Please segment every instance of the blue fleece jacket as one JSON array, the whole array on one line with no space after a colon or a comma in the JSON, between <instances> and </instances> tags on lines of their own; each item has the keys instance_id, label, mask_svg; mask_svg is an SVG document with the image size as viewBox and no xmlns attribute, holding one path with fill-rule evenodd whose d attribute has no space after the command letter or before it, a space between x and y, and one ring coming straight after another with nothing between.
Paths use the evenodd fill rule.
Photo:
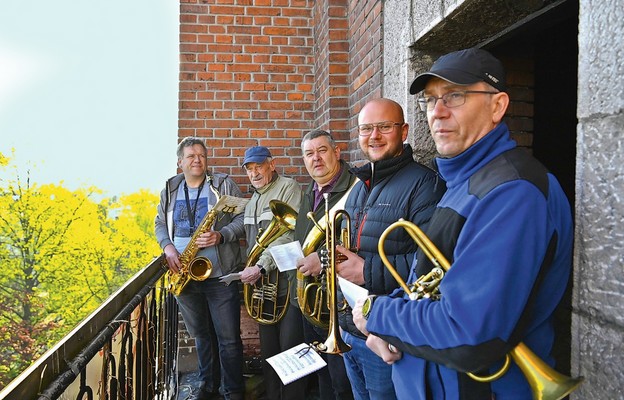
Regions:
<instances>
[{"instance_id":1,"label":"blue fleece jacket","mask_svg":"<svg viewBox=\"0 0 624 400\"><path fill-rule=\"evenodd\" d=\"M463 372L493 372L501 366L504 356L520 342L524 342L542 359L552 364L551 352L554 339L553 312L563 296L571 268L571 253L573 242L572 218L568 201L554 176L524 150L516 147L505 124L500 124L483 138L461 154L449 159L436 159L440 174L447 181L447 191L435 210L426 233L452 264L441 284L441 300L408 301L403 297L379 297L374 303L367 325L369 331L383 338L404 352L403 358L393 365L393 379L399 399L490 399L493 394L497 400L531 399L531 392L524 376L515 364L502 378L490 384L477 384ZM430 269L430 263L420 251L410 282Z\"/></svg>"}]
</instances>

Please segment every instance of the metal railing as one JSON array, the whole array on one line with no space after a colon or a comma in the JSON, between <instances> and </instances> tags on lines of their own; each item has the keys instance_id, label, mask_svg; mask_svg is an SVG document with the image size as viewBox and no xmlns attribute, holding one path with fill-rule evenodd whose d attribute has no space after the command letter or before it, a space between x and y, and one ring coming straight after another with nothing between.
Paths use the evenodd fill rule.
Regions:
<instances>
[{"instance_id":1,"label":"metal railing","mask_svg":"<svg viewBox=\"0 0 624 400\"><path fill-rule=\"evenodd\" d=\"M177 340L178 312L176 300L165 290L161 256L146 266L111 296L79 325L0 392L0 399L91 399L95 396L100 399L175 399L177 388Z\"/></svg>"}]
</instances>

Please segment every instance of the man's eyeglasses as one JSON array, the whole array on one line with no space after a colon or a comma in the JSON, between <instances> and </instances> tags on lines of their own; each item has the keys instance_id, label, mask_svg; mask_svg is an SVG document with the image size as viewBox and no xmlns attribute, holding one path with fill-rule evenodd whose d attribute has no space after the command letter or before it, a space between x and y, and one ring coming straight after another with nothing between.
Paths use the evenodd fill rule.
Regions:
<instances>
[{"instance_id":1,"label":"man's eyeglasses","mask_svg":"<svg viewBox=\"0 0 624 400\"><path fill-rule=\"evenodd\" d=\"M481 94L495 94L500 93L495 91L487 91L468 90L464 91L458 91L450 92L445 94L440 97L432 96L425 96L417 99L417 102L421 111L430 111L434 109L437 101L441 99L445 107L451 108L460 106L465 104L466 98L466 94L474 93Z\"/></svg>"},{"instance_id":2,"label":"man's eyeglasses","mask_svg":"<svg viewBox=\"0 0 624 400\"><path fill-rule=\"evenodd\" d=\"M391 133L394 129L395 126L402 126L406 123L398 123L391 121L386 121L377 123L369 124L361 124L357 126L360 136L367 136L371 135L375 128L376 127L380 133L385 134Z\"/></svg>"}]
</instances>

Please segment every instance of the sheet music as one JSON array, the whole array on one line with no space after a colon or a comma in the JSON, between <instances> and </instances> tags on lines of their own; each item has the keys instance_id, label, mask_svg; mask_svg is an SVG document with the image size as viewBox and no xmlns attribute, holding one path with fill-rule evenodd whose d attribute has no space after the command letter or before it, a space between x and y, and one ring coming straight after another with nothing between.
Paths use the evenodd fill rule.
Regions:
<instances>
[{"instance_id":1,"label":"sheet music","mask_svg":"<svg viewBox=\"0 0 624 400\"><path fill-rule=\"evenodd\" d=\"M309 344L302 343L274 356L266 359L285 385L310 374L326 366L326 362L322 359L315 349L311 348Z\"/></svg>"},{"instance_id":2,"label":"sheet music","mask_svg":"<svg viewBox=\"0 0 624 400\"><path fill-rule=\"evenodd\" d=\"M240 214L244 211L245 207L249 200L250 199L243 198L227 195L222 195L212 209L226 213Z\"/></svg>"}]
</instances>

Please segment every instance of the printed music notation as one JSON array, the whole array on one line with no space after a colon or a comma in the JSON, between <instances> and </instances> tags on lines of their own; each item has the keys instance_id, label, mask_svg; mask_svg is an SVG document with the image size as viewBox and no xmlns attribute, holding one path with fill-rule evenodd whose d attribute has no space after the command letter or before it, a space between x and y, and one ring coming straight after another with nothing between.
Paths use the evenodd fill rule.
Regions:
<instances>
[{"instance_id":1,"label":"printed music notation","mask_svg":"<svg viewBox=\"0 0 624 400\"><path fill-rule=\"evenodd\" d=\"M304 343L298 345L267 359L267 361L277 373L284 385L288 384L312 373L326 366L326 363L311 345Z\"/></svg>"}]
</instances>

